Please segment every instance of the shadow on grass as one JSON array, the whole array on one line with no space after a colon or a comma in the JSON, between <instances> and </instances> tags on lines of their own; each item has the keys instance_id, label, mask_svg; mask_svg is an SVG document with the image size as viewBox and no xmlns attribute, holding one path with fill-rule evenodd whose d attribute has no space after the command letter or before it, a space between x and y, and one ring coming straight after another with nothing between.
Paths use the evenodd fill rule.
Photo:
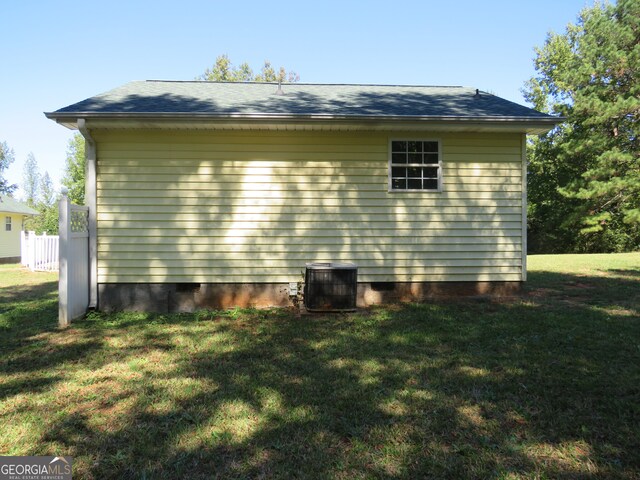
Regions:
<instances>
[{"instance_id":1,"label":"shadow on grass","mask_svg":"<svg viewBox=\"0 0 640 480\"><path fill-rule=\"evenodd\" d=\"M52 281L33 285L14 285L0 288L0 330L3 334L0 343L0 348L7 348L15 339L21 339L33 333L52 329L57 327L58 302L57 289L57 282Z\"/></svg>"},{"instance_id":2,"label":"shadow on grass","mask_svg":"<svg viewBox=\"0 0 640 480\"><path fill-rule=\"evenodd\" d=\"M617 275L628 277L640 277L640 269L612 269L607 271Z\"/></svg>"},{"instance_id":3,"label":"shadow on grass","mask_svg":"<svg viewBox=\"0 0 640 480\"><path fill-rule=\"evenodd\" d=\"M137 314L95 315L73 326L81 350L60 350L50 360L110 372L117 365L128 364L127 376L108 375L120 385L97 398L90 406L72 405L64 416L50 422L39 440L24 453L42 454L52 446L75 457L79 475L85 478L436 478L503 478L508 477L591 478L603 477L634 478L640 469L640 443L636 432L640 413L640 327L637 278L620 273L610 277L571 276L545 272L532 274L523 298L504 303L474 300L385 306L347 315L298 316L285 310L217 312L165 316ZM29 358L42 369L40 348L13 351L28 374ZM3 364L4 372L21 370Z\"/></svg>"},{"instance_id":4,"label":"shadow on grass","mask_svg":"<svg viewBox=\"0 0 640 480\"><path fill-rule=\"evenodd\" d=\"M12 285L0 289L0 351L0 400L13 395L34 393L44 391L63 379L63 375L54 372L57 367L66 363L83 361L94 350L99 347L100 342L96 340L75 338L73 342L51 342L49 335L58 331L58 307L57 282L52 281L31 285Z\"/></svg>"}]
</instances>

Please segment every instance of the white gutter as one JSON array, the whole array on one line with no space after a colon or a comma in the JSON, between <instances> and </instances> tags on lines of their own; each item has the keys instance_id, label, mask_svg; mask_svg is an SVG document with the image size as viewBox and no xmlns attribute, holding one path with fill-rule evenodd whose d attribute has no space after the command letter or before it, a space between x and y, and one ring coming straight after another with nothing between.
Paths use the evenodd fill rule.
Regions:
<instances>
[{"instance_id":1,"label":"white gutter","mask_svg":"<svg viewBox=\"0 0 640 480\"><path fill-rule=\"evenodd\" d=\"M85 140L85 157L86 161L85 170L85 204L89 207L88 218L89 242L89 255L90 263L89 280L90 284L89 293L89 308L96 308L98 304L97 275L97 234L96 211L97 199L96 176L96 144L88 129L84 118L78 118L77 123L78 129Z\"/></svg>"},{"instance_id":2,"label":"white gutter","mask_svg":"<svg viewBox=\"0 0 640 480\"><path fill-rule=\"evenodd\" d=\"M459 122L463 123L474 122L485 123L489 122L504 123L514 122L529 123L541 123L558 124L565 120L565 117L556 117L548 115L537 117L533 116L477 115L426 115L422 116L408 115L355 115L333 114L251 113L232 113L224 114L204 112L99 112L45 112L45 116L60 123L67 123L72 122L81 114L83 118L98 119L125 119L146 121L164 119L176 120L181 119L204 120L261 120L318 121L377 122L385 121L398 122Z\"/></svg>"},{"instance_id":3,"label":"white gutter","mask_svg":"<svg viewBox=\"0 0 640 480\"><path fill-rule=\"evenodd\" d=\"M233 130L261 130L280 129L303 130L390 131L455 131L504 132L536 134L546 133L563 120L559 118L532 119L526 120L518 118L503 119L487 118L481 120L473 118L463 120L459 118L411 118L383 119L365 118L357 119L335 118L312 118L254 117L174 116L158 115L154 117L139 115L105 116L88 116L84 119L89 119L93 128L159 128ZM76 117L57 117L52 114L49 118L70 129L77 129Z\"/></svg>"}]
</instances>

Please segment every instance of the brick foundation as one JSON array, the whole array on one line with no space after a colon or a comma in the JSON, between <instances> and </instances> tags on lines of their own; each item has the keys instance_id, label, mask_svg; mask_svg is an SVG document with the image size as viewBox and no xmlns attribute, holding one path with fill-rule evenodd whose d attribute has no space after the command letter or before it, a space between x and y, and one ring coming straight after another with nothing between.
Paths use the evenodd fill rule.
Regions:
<instances>
[{"instance_id":1,"label":"brick foundation","mask_svg":"<svg viewBox=\"0 0 640 480\"><path fill-rule=\"evenodd\" d=\"M20 263L21 261L21 256L17 256L13 257L6 257L0 258L0 264L9 264Z\"/></svg>"},{"instance_id":2,"label":"brick foundation","mask_svg":"<svg viewBox=\"0 0 640 480\"><path fill-rule=\"evenodd\" d=\"M142 311L163 313L178 312L190 312L200 309L223 309L233 307L254 307L287 306L293 305L288 295L288 284L190 284L120 284L99 284L99 309L106 312L121 311ZM431 298L481 296L505 297L518 294L521 288L521 282L439 282L435 283L419 282L376 282L372 283L358 283L357 307L366 307L371 305L401 301L419 301Z\"/></svg>"}]
</instances>

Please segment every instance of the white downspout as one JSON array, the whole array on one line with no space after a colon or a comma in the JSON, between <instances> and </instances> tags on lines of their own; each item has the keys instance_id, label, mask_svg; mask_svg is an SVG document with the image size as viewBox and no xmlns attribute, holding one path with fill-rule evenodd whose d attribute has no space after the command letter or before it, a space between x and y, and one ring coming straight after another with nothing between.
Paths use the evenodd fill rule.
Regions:
<instances>
[{"instance_id":1,"label":"white downspout","mask_svg":"<svg viewBox=\"0 0 640 480\"><path fill-rule=\"evenodd\" d=\"M78 129L85 140L85 157L86 161L85 170L85 203L89 208L88 228L89 232L89 255L90 263L89 280L90 284L89 293L89 308L97 308L98 304L97 271L97 234L96 213L97 199L96 176L96 143L86 126L85 118L78 118L77 123Z\"/></svg>"},{"instance_id":2,"label":"white downspout","mask_svg":"<svg viewBox=\"0 0 640 480\"><path fill-rule=\"evenodd\" d=\"M522 270L521 277L521 281L524 282L527 280L527 252L528 248L527 233L527 172L527 161L526 138L526 134L522 134L521 139L521 147L522 169L521 181L522 203L522 215L521 220L522 224L521 237L521 249L522 261L521 266Z\"/></svg>"}]
</instances>

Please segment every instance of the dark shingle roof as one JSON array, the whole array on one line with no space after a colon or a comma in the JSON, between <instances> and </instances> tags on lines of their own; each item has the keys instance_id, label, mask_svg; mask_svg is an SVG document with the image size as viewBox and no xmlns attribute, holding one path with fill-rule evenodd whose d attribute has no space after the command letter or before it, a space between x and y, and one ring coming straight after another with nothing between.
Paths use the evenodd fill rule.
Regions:
<instances>
[{"instance_id":1,"label":"dark shingle roof","mask_svg":"<svg viewBox=\"0 0 640 480\"><path fill-rule=\"evenodd\" d=\"M5 213L14 213L26 215L37 215L38 211L18 201L13 198L6 195L0 195L0 212Z\"/></svg>"},{"instance_id":2,"label":"dark shingle roof","mask_svg":"<svg viewBox=\"0 0 640 480\"><path fill-rule=\"evenodd\" d=\"M194 81L184 82L162 81L135 81L47 114L49 118L68 118L72 116L107 117L114 115L138 116L145 115L233 117L255 116L294 117L324 116L328 117L379 118L417 117L422 118L458 118L540 120L558 120L553 117L485 92L476 95L476 89L462 87L366 85L324 84L282 84L283 95L276 95L277 85L261 83L225 83Z\"/></svg>"}]
</instances>

